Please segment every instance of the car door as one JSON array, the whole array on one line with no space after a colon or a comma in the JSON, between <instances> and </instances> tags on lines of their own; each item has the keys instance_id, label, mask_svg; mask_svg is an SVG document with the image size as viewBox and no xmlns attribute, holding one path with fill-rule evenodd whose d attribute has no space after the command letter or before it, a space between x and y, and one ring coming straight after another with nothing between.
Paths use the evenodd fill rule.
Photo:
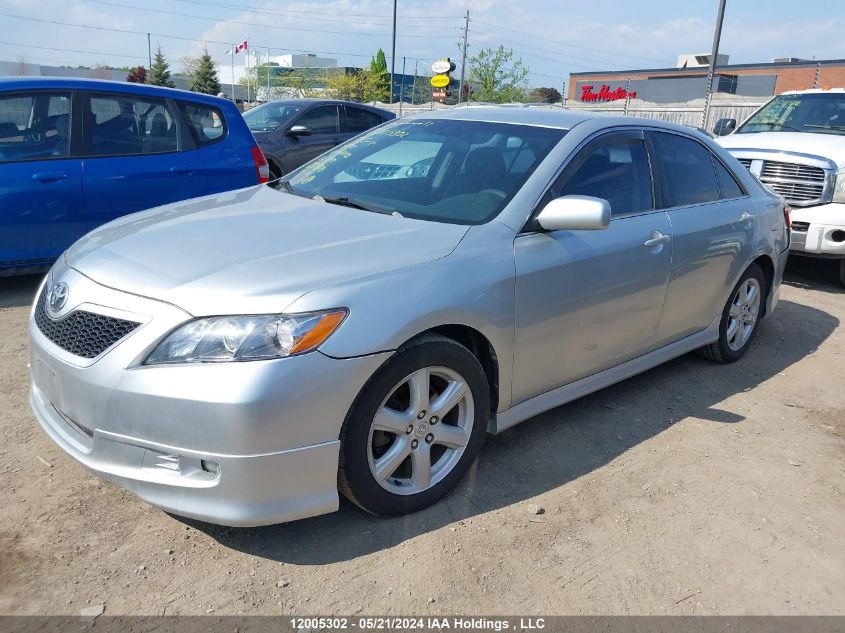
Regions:
<instances>
[{"instance_id":1,"label":"car door","mask_svg":"<svg viewBox=\"0 0 845 633\"><path fill-rule=\"evenodd\" d=\"M671 227L667 213L656 209L648 148L642 130L608 131L581 148L550 189L538 207L557 197L568 195L589 195L610 201L613 219L605 230L529 231L519 235L514 241L516 318L513 399L515 403L613 366L654 349L671 265Z\"/></svg>"},{"instance_id":2,"label":"car door","mask_svg":"<svg viewBox=\"0 0 845 633\"><path fill-rule=\"evenodd\" d=\"M723 164L702 142L689 136L669 131L653 131L649 133L661 177L663 203L672 223L674 245L671 274L659 334L661 342L669 342L704 329L722 312L728 291L751 257L756 210L751 199Z\"/></svg>"},{"instance_id":3,"label":"car door","mask_svg":"<svg viewBox=\"0 0 845 633\"><path fill-rule=\"evenodd\" d=\"M41 90L0 94L0 268L12 268L51 263L73 242L85 233L85 219L82 199L81 162L75 155L76 134L71 128L71 92L60 90Z\"/></svg>"},{"instance_id":4,"label":"car door","mask_svg":"<svg viewBox=\"0 0 845 633\"><path fill-rule=\"evenodd\" d=\"M148 96L112 93L86 93L83 100L84 156L83 190L88 230L126 214L201 195L207 188L206 176L198 171L201 166L191 152L179 151L184 144L182 137L183 124L177 111L163 99Z\"/></svg>"},{"instance_id":5,"label":"car door","mask_svg":"<svg viewBox=\"0 0 845 633\"><path fill-rule=\"evenodd\" d=\"M288 128L295 126L303 126L311 132L305 135L295 135L287 134L285 145L284 166L288 173L332 148L341 142L338 105L324 105L316 107L305 112L295 119Z\"/></svg>"}]
</instances>

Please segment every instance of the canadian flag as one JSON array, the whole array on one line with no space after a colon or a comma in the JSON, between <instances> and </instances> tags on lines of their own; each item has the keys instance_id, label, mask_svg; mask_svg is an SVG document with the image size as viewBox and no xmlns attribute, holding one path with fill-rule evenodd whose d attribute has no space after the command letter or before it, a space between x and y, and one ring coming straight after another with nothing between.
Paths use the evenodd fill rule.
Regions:
<instances>
[{"instance_id":1,"label":"canadian flag","mask_svg":"<svg viewBox=\"0 0 845 633\"><path fill-rule=\"evenodd\" d=\"M233 48L228 50L225 54L229 55L230 54L237 54L243 51L248 50L248 41L245 41L240 44L235 45Z\"/></svg>"}]
</instances>

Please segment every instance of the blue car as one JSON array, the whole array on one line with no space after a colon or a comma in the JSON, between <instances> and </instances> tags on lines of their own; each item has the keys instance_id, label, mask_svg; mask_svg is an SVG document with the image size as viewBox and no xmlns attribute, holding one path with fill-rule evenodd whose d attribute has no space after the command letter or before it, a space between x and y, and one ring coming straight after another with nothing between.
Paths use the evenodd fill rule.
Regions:
<instances>
[{"instance_id":1,"label":"blue car","mask_svg":"<svg viewBox=\"0 0 845 633\"><path fill-rule=\"evenodd\" d=\"M40 270L50 265L70 244L89 231L120 216L175 201L246 187L269 180L269 165L235 105L225 99L173 89L127 83L67 78L0 78L0 275Z\"/></svg>"}]
</instances>

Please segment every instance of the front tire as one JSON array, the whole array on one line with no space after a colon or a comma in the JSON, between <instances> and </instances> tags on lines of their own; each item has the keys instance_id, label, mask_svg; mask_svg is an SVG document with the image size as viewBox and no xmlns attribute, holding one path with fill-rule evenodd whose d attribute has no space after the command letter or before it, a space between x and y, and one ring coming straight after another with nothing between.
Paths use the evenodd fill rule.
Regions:
<instances>
[{"instance_id":1,"label":"front tire","mask_svg":"<svg viewBox=\"0 0 845 633\"><path fill-rule=\"evenodd\" d=\"M717 341L698 350L699 354L709 360L721 363L731 363L740 359L746 352L757 331L768 293L765 277L761 268L756 264L752 263L735 286L724 308L719 328L719 337Z\"/></svg>"},{"instance_id":2,"label":"front tire","mask_svg":"<svg viewBox=\"0 0 845 633\"><path fill-rule=\"evenodd\" d=\"M438 501L458 484L478 455L486 433L490 404L489 387L483 368L469 350L452 340L438 335L426 334L418 337L403 346L365 385L349 412L342 428L338 480L339 490L350 500L363 509L376 515L393 516L416 512Z\"/></svg>"},{"instance_id":3,"label":"front tire","mask_svg":"<svg viewBox=\"0 0 845 633\"><path fill-rule=\"evenodd\" d=\"M839 280L841 285L845 287L845 259L839 259Z\"/></svg>"}]
</instances>

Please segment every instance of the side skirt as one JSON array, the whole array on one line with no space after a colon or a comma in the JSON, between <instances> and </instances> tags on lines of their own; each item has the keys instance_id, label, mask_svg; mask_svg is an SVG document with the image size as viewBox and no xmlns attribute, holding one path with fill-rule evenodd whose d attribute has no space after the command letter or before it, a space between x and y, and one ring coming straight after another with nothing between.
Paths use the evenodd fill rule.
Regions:
<instances>
[{"instance_id":1,"label":"side skirt","mask_svg":"<svg viewBox=\"0 0 845 633\"><path fill-rule=\"evenodd\" d=\"M681 339L644 355L555 389L530 398L491 418L488 431L497 434L543 412L572 401L638 374L670 360L718 340L719 317L704 330Z\"/></svg>"}]
</instances>

